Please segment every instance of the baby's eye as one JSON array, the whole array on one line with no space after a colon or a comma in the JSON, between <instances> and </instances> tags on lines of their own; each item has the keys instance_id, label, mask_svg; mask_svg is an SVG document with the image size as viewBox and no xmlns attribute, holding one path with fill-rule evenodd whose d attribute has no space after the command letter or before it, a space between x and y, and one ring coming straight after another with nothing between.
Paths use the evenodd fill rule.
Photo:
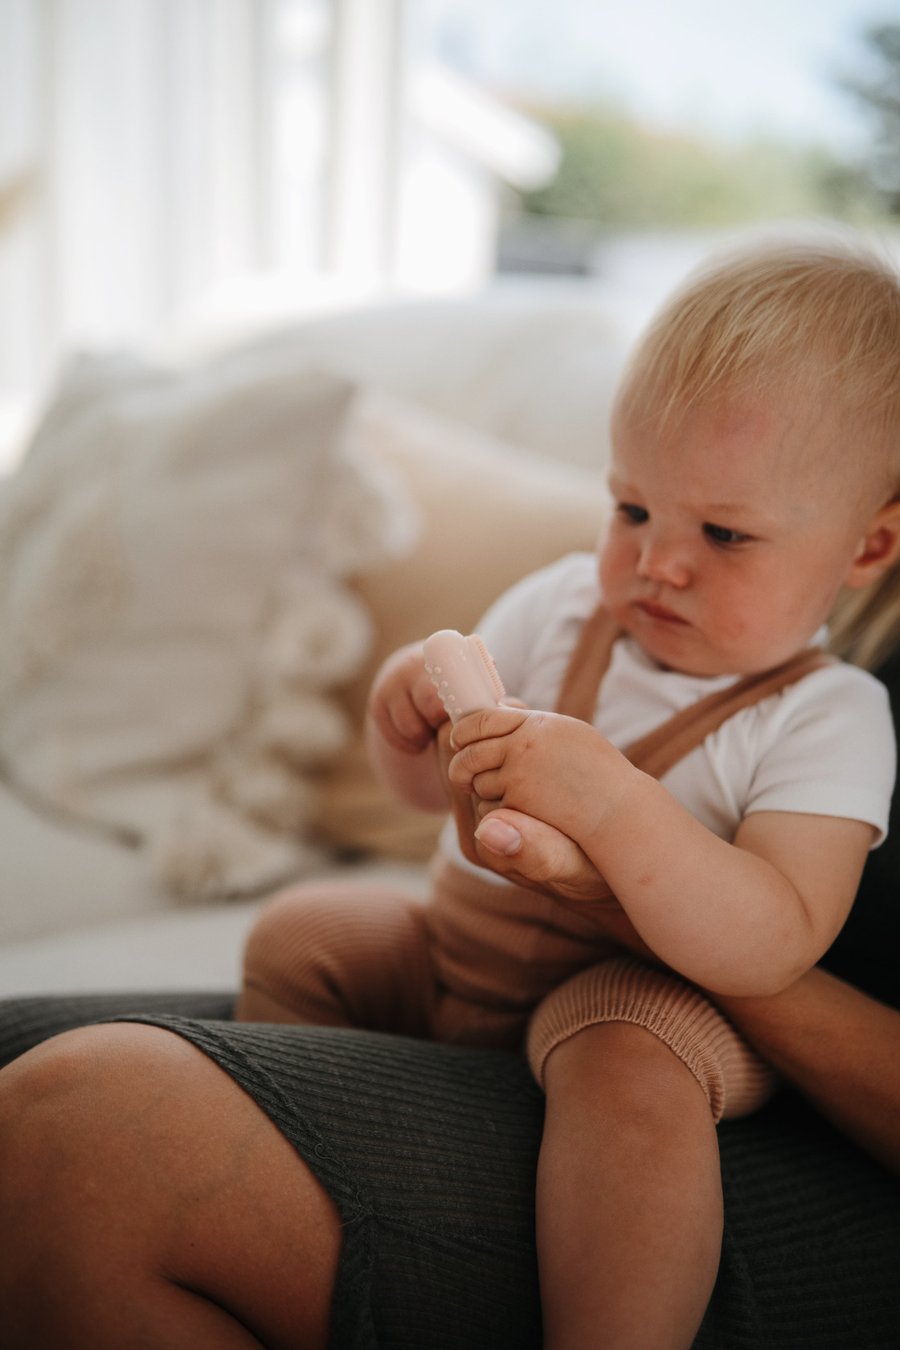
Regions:
<instances>
[{"instance_id":1,"label":"baby's eye","mask_svg":"<svg viewBox=\"0 0 900 1350\"><path fill-rule=\"evenodd\" d=\"M649 512L644 508L635 504L624 502L620 502L617 507L617 511L625 520L628 524L639 525L645 523L649 518Z\"/></svg>"},{"instance_id":2,"label":"baby's eye","mask_svg":"<svg viewBox=\"0 0 900 1350\"><path fill-rule=\"evenodd\" d=\"M706 522L703 527L704 532L711 541L720 546L733 546L747 542L751 536L732 529Z\"/></svg>"}]
</instances>

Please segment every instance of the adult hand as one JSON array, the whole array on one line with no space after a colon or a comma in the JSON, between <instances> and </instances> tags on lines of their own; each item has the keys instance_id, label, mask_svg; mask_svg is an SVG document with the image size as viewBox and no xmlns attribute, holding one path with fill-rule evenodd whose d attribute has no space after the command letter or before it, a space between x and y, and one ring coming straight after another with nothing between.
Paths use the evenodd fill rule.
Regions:
<instances>
[{"instance_id":1,"label":"adult hand","mask_svg":"<svg viewBox=\"0 0 900 1350\"><path fill-rule=\"evenodd\" d=\"M590 906L591 917L597 924L598 937L605 937L636 953L652 955L609 890L603 877L575 842L547 823L509 808L498 808L483 815L474 833L475 860L515 883L550 894L566 904Z\"/></svg>"},{"instance_id":2,"label":"adult hand","mask_svg":"<svg viewBox=\"0 0 900 1350\"><path fill-rule=\"evenodd\" d=\"M542 889L553 888L556 893L569 899L586 901L608 897L608 889L601 875L575 842L547 823L509 808L498 808L483 814L474 832L476 853L481 864L520 884Z\"/></svg>"},{"instance_id":3,"label":"adult hand","mask_svg":"<svg viewBox=\"0 0 900 1350\"><path fill-rule=\"evenodd\" d=\"M477 793L449 781L448 770L456 748L450 743L454 728L448 723L437 731L438 761L446 782L451 809L456 822L460 847L466 857L517 884L537 890L573 906L588 906L599 937L607 939L639 955L653 956L610 891L604 877L576 842L560 830L545 821L509 807L492 807L492 802L479 799ZM525 708L518 699L506 699L504 704L510 708Z\"/></svg>"}]
</instances>

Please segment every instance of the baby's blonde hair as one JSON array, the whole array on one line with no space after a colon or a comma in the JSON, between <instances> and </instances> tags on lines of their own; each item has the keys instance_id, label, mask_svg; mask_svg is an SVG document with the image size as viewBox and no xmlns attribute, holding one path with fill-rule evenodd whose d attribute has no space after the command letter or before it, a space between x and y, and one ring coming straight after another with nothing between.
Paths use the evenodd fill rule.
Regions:
<instances>
[{"instance_id":1,"label":"baby's blonde hair","mask_svg":"<svg viewBox=\"0 0 900 1350\"><path fill-rule=\"evenodd\" d=\"M696 404L749 395L810 396L846 427L848 455L859 456L861 448L877 457L884 476L886 500L900 492L900 273L885 259L858 245L813 242L765 244L720 258L698 272L662 309L637 345L620 387L619 403L659 424ZM874 587L842 596L832 617L833 646L842 656L868 666L878 664L900 637L900 573L890 572Z\"/></svg>"}]
</instances>

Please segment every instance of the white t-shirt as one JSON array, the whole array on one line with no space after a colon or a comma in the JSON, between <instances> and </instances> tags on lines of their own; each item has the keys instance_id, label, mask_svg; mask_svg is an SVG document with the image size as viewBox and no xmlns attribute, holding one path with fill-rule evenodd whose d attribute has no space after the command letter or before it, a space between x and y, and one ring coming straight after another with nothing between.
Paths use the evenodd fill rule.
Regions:
<instances>
[{"instance_id":1,"label":"white t-shirt","mask_svg":"<svg viewBox=\"0 0 900 1350\"><path fill-rule=\"evenodd\" d=\"M730 840L744 816L762 810L819 814L866 821L879 831L873 847L885 838L896 766L895 738L887 690L873 676L855 667L837 662L736 713L672 768L660 781L693 815L719 837ZM524 579L499 598L478 626L508 692L534 708L553 709L582 621L596 608L599 598L596 556L574 553ZM615 746L623 748L693 702L734 682L740 676L698 677L662 669L629 637L616 641L595 711L594 724ZM456 862L466 867L451 819L442 833L441 847Z\"/></svg>"}]
</instances>

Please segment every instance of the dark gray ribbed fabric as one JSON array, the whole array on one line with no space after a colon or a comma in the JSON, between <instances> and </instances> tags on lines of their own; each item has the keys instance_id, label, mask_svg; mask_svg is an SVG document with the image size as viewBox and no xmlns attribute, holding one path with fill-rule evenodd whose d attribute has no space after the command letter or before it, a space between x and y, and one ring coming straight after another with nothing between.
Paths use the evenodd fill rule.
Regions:
<instances>
[{"instance_id":1,"label":"dark gray ribbed fabric","mask_svg":"<svg viewBox=\"0 0 900 1350\"><path fill-rule=\"evenodd\" d=\"M135 1013L164 1015L168 1013L188 1018L230 1018L234 1002L234 994L224 991L220 993L117 993L78 995L31 996L0 1000L0 1066L35 1045L58 1033L78 1026Z\"/></svg>"},{"instance_id":2,"label":"dark gray ribbed fabric","mask_svg":"<svg viewBox=\"0 0 900 1350\"><path fill-rule=\"evenodd\" d=\"M333 1029L187 1023L165 1021L207 1052L247 1090L297 1148L332 1195L345 1221L342 1263L334 1304L332 1344L345 1350L466 1350L503 1346L540 1347L540 1328L534 1236L534 1176L543 1110L542 1099L522 1061L501 1052L475 1052L380 1034Z\"/></svg>"},{"instance_id":3,"label":"dark gray ribbed fabric","mask_svg":"<svg viewBox=\"0 0 900 1350\"><path fill-rule=\"evenodd\" d=\"M461 1049L366 1032L229 1023L230 997L157 995L13 1001L0 1005L0 1063L64 1027L122 1016L157 1024L186 1037L223 1067L287 1136L334 1197L345 1221L343 1261L335 1295L333 1350L539 1350L541 1336L533 1230L534 1174L542 1120L542 1098L522 1060L504 1052ZM896 1350L900 1344L900 1185L787 1092L758 1114L719 1127L727 1222L721 1273L695 1350Z\"/></svg>"}]
</instances>

